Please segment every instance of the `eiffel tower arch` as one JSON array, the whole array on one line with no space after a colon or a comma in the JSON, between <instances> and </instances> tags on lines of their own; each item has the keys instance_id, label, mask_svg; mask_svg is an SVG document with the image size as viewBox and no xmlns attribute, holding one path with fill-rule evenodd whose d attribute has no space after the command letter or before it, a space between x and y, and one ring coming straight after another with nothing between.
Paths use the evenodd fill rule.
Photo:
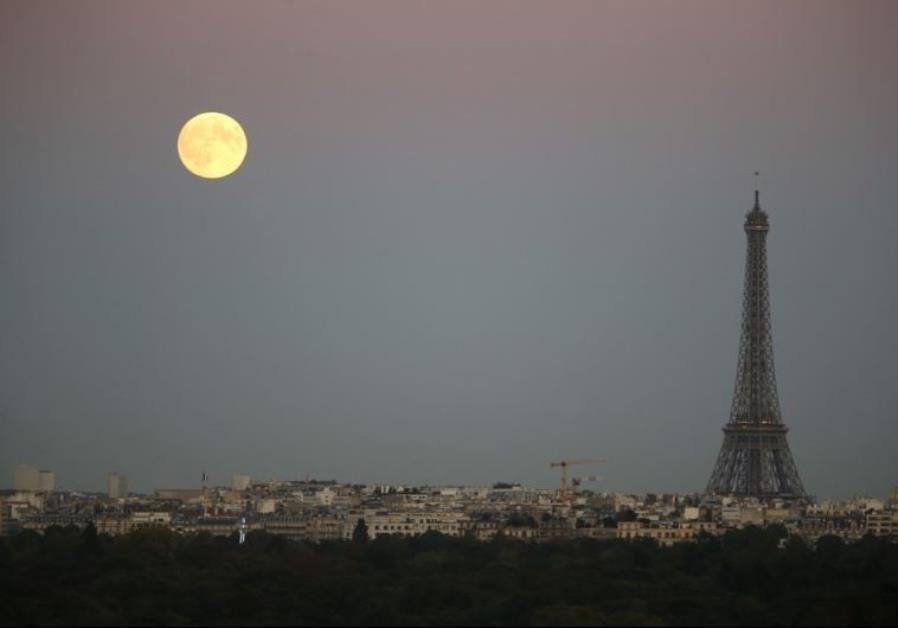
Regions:
<instances>
[{"instance_id":1,"label":"eiffel tower arch","mask_svg":"<svg viewBox=\"0 0 898 628\"><path fill-rule=\"evenodd\" d=\"M782 421L775 377L767 273L766 240L769 229L768 215L760 208L759 194L756 189L754 207L746 215L744 227L747 237L747 249L741 334L734 396L728 423L724 427L724 440L706 490L707 495L768 498L804 498L806 494L786 439L788 429Z\"/></svg>"}]
</instances>

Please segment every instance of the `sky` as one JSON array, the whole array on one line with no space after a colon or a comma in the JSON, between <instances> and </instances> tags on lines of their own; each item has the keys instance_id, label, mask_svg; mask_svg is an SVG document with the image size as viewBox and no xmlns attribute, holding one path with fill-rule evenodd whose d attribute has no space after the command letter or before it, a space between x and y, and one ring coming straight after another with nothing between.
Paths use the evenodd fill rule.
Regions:
<instances>
[{"instance_id":1,"label":"sky","mask_svg":"<svg viewBox=\"0 0 898 628\"><path fill-rule=\"evenodd\" d=\"M508 481L549 487L559 480L549 461L594 456L606 461L581 472L603 476L592 490L639 492L701 492L721 446L735 381L745 257L744 213L752 207L755 170L771 224L768 255L777 382L790 445L807 491L821 497L885 493L898 479L898 2L886 1L454 1L66 2L3 0L0 14L0 486L10 486L17 462L53 469L62 489L102 490L107 472L125 473L133 490L198 486L203 471L218 485L239 474L270 478L443 485ZM179 163L175 140L185 120L208 109L239 119L247 134L249 153L237 173L214 182L193 176Z\"/></svg>"}]
</instances>

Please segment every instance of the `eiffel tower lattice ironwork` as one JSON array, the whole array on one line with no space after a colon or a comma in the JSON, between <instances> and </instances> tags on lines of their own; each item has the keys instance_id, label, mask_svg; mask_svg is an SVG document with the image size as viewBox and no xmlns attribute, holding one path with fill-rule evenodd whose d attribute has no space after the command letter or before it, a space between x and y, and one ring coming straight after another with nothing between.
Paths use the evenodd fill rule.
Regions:
<instances>
[{"instance_id":1,"label":"eiffel tower lattice ironwork","mask_svg":"<svg viewBox=\"0 0 898 628\"><path fill-rule=\"evenodd\" d=\"M744 227L747 237L747 250L742 323L735 391L729 420L724 429L724 441L706 490L706 494L761 498L805 498L805 491L786 439L787 428L782 422L775 378L767 275L766 242L769 226L767 214L760 208L758 191L755 190L755 206L747 213Z\"/></svg>"}]
</instances>

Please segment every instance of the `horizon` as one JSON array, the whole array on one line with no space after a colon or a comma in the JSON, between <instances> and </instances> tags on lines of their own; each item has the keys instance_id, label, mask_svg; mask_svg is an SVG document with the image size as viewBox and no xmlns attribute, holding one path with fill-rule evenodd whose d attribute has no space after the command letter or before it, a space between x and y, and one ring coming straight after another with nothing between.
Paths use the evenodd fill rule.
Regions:
<instances>
[{"instance_id":1,"label":"horizon","mask_svg":"<svg viewBox=\"0 0 898 628\"><path fill-rule=\"evenodd\" d=\"M498 484L507 484L513 487L543 491L558 491L558 482L536 485L505 479L501 479L475 484L446 483L440 484L406 482L363 482L356 480L342 480L338 478L322 478L318 477L298 478L274 477L263 478L243 473L231 474L227 482L217 484L208 477L198 484L159 485L147 490L128 490L128 497L150 497L158 490L177 490L230 489L233 478L242 475L248 475L251 480L250 485L258 485L283 483L334 484L341 486L364 487L364 488L385 486L412 489L466 488L491 489ZM683 491L624 490L609 490L599 486L601 481L582 486L577 491L594 494L649 495L706 496L705 490ZM867 498L887 499L890 491L898 490L898 482L884 493L860 492L848 495L828 495L808 494L807 498L813 502ZM90 495L104 495L107 491L103 488L93 489L57 487L52 492L57 492ZM109 472L125 476L130 485L131 478L127 473L117 472ZM5 492L17 492L13 487L0 489ZM51 467L40 470L54 471ZM714 496L718 498L732 496Z\"/></svg>"}]
</instances>

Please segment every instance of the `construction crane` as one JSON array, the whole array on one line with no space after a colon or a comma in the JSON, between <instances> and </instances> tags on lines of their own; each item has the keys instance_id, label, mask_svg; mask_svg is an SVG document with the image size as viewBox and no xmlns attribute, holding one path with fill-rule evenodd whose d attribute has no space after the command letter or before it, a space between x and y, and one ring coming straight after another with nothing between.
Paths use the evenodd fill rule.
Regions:
<instances>
[{"instance_id":1,"label":"construction crane","mask_svg":"<svg viewBox=\"0 0 898 628\"><path fill-rule=\"evenodd\" d=\"M567 470L568 466L580 465L597 464L605 461L602 459L575 459L571 460L564 460L549 463L550 468L561 468L561 487L559 491L559 498L569 504L573 504L574 495L576 488L569 480Z\"/></svg>"}]
</instances>

